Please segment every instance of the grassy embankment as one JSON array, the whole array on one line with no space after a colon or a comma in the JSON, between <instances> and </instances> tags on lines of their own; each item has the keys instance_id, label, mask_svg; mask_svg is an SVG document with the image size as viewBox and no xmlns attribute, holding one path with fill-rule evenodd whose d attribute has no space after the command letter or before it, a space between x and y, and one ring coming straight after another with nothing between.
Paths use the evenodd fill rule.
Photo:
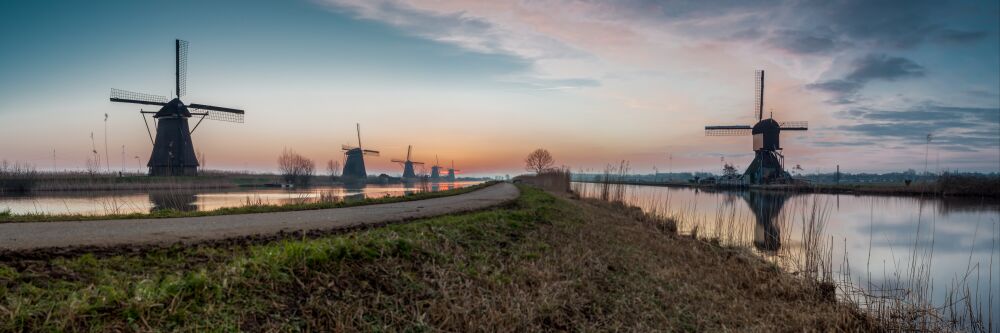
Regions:
<instances>
[{"instance_id":1,"label":"grassy embankment","mask_svg":"<svg viewBox=\"0 0 1000 333\"><path fill-rule=\"evenodd\" d=\"M522 187L522 194L512 205L489 210L427 219L375 229L309 239L292 239L260 244L180 247L116 255L58 257L29 261L0 258L0 331L37 330L75 331L148 330L235 331L304 330L497 331L580 330L790 331L868 328L867 318L833 301L833 296L804 279L791 276L745 250L728 248L674 234L671 221L650 219L637 210L607 203L559 198L529 187Z\"/></svg>"},{"instance_id":2,"label":"grassy embankment","mask_svg":"<svg viewBox=\"0 0 1000 333\"><path fill-rule=\"evenodd\" d=\"M786 185L750 185L751 189L805 193L855 194L913 196L945 196L968 197L1000 197L1000 177L985 175L978 176L960 175L950 175L946 174L931 182L916 182L908 184L902 182L886 183L821 183ZM711 184L699 184L684 182L655 182L621 179L617 180L597 180L581 181L591 183L678 187L717 188L726 188L727 186Z\"/></svg>"},{"instance_id":3,"label":"grassy embankment","mask_svg":"<svg viewBox=\"0 0 1000 333\"><path fill-rule=\"evenodd\" d=\"M249 200L243 206L221 208L208 211L182 211L170 209L158 210L147 213L110 214L104 215L64 214L12 214L8 211L0 211L0 223L23 222L77 221L90 220L136 219L143 218L168 218L263 213L321 209L337 208L428 199L467 193L493 184L496 182L489 182L463 188L433 192L421 192L402 196L378 198L368 198L356 200L343 200L339 197L333 196L322 196L314 202L303 202L278 205Z\"/></svg>"}]
</instances>

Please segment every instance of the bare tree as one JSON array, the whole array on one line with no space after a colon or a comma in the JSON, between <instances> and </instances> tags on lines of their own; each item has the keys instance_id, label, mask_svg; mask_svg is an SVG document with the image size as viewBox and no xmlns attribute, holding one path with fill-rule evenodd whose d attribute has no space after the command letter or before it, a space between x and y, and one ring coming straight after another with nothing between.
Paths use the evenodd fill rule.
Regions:
<instances>
[{"instance_id":1,"label":"bare tree","mask_svg":"<svg viewBox=\"0 0 1000 333\"><path fill-rule=\"evenodd\" d=\"M723 168L723 175L727 177L736 177L738 173L737 169L732 164L726 163Z\"/></svg>"},{"instance_id":2,"label":"bare tree","mask_svg":"<svg viewBox=\"0 0 1000 333\"><path fill-rule=\"evenodd\" d=\"M328 160L327 164L326 165L326 170L332 179L340 176L341 170L340 161Z\"/></svg>"},{"instance_id":3,"label":"bare tree","mask_svg":"<svg viewBox=\"0 0 1000 333\"><path fill-rule=\"evenodd\" d=\"M278 158L279 169L286 183L301 185L308 185L309 182L315 171L315 163L311 160L297 153L293 150L286 148Z\"/></svg>"},{"instance_id":4,"label":"bare tree","mask_svg":"<svg viewBox=\"0 0 1000 333\"><path fill-rule=\"evenodd\" d=\"M545 149L539 148L529 154L525 160L526 166L526 170L535 172L536 173L541 173L550 169L555 163L554 159L550 153Z\"/></svg>"}]
</instances>

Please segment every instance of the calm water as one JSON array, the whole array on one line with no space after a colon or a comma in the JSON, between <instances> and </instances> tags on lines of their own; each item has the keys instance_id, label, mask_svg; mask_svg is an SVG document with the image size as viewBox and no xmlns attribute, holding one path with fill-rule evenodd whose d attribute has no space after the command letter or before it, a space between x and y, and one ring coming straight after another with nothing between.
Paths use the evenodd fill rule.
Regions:
<instances>
[{"instance_id":1,"label":"calm water","mask_svg":"<svg viewBox=\"0 0 1000 333\"><path fill-rule=\"evenodd\" d=\"M805 257L803 251L804 227L813 215L820 217L821 237L828 249L832 245L832 268L836 280L843 288L861 288L872 294L899 297L898 289L926 289L932 298L925 303L940 306L945 302L950 291L965 290L954 285L966 286L976 303L981 300L983 316L994 318L994 328L1000 318L1000 203L995 199L951 199L879 196L816 194L796 194L749 191L740 192L708 191L686 188L639 186L627 186L626 201L647 211L682 220L680 227L682 233L697 233L700 237L717 238L727 244L751 246L758 253L792 271L802 267ZM597 184L573 183L582 195L593 197L599 194ZM989 311L988 302L992 294L993 309Z\"/></svg>"},{"instance_id":2,"label":"calm water","mask_svg":"<svg viewBox=\"0 0 1000 333\"><path fill-rule=\"evenodd\" d=\"M411 193L447 190L475 185L480 182L444 182L440 183L429 183L376 185L368 185L360 187L329 186L291 189L271 188L256 188L221 190L178 190L122 192L57 192L20 196L0 196L0 211L9 210L14 214L42 213L51 214L82 214L97 215L121 213L148 212L159 209L174 209L184 211L211 210L220 208L241 206L249 203L279 204L296 203L316 201L321 196L332 196L347 199L378 198L388 196L399 196Z\"/></svg>"}]
</instances>

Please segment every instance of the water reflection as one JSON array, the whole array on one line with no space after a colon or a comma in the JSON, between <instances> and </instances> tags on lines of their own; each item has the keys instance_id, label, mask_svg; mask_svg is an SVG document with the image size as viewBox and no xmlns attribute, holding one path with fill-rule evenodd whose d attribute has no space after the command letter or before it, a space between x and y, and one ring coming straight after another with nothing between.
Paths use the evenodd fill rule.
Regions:
<instances>
[{"instance_id":1,"label":"water reflection","mask_svg":"<svg viewBox=\"0 0 1000 333\"><path fill-rule=\"evenodd\" d=\"M196 193L193 191L162 191L160 192L154 192L149 194L149 199L152 205L150 212L165 210L190 211L197 211L199 207L195 204L197 200Z\"/></svg>"},{"instance_id":2,"label":"water reflection","mask_svg":"<svg viewBox=\"0 0 1000 333\"><path fill-rule=\"evenodd\" d=\"M776 254L781 247L781 229L778 221L779 215L786 202L791 196L790 194L781 192L771 192L743 191L740 195L747 203L753 212L756 220L753 245L759 250L766 253Z\"/></svg>"},{"instance_id":3,"label":"water reflection","mask_svg":"<svg viewBox=\"0 0 1000 333\"><path fill-rule=\"evenodd\" d=\"M306 188L256 188L217 190L118 191L98 192L42 192L29 195L0 196L0 211L10 210L11 214L72 214L95 215L141 213L167 209L184 211L211 210L227 207L237 207L249 204L269 204L273 205L314 202L322 200L362 200L368 198L383 198L389 196L399 196L429 191L438 191L475 185L480 182L436 183L417 182L390 184L367 184L359 182L342 186L326 186Z\"/></svg>"}]
</instances>

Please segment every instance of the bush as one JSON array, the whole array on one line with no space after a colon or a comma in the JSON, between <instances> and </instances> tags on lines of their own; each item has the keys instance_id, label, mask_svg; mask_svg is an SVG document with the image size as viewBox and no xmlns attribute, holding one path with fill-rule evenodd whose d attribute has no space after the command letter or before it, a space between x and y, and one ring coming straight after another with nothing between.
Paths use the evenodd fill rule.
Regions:
<instances>
[{"instance_id":1,"label":"bush","mask_svg":"<svg viewBox=\"0 0 1000 333\"><path fill-rule=\"evenodd\" d=\"M5 160L0 163L0 193L18 193L29 192L34 188L37 181L37 173L33 166L16 162L12 163Z\"/></svg>"},{"instance_id":2,"label":"bush","mask_svg":"<svg viewBox=\"0 0 1000 333\"><path fill-rule=\"evenodd\" d=\"M1000 195L1000 175L968 174L944 173L937 180L937 189L941 194L948 195L964 194L967 195L979 195L996 196Z\"/></svg>"},{"instance_id":3,"label":"bush","mask_svg":"<svg viewBox=\"0 0 1000 333\"><path fill-rule=\"evenodd\" d=\"M293 150L285 148L278 159L279 169L283 178L286 183L304 186L308 185L315 171L315 163L311 160L297 153Z\"/></svg>"}]
</instances>

